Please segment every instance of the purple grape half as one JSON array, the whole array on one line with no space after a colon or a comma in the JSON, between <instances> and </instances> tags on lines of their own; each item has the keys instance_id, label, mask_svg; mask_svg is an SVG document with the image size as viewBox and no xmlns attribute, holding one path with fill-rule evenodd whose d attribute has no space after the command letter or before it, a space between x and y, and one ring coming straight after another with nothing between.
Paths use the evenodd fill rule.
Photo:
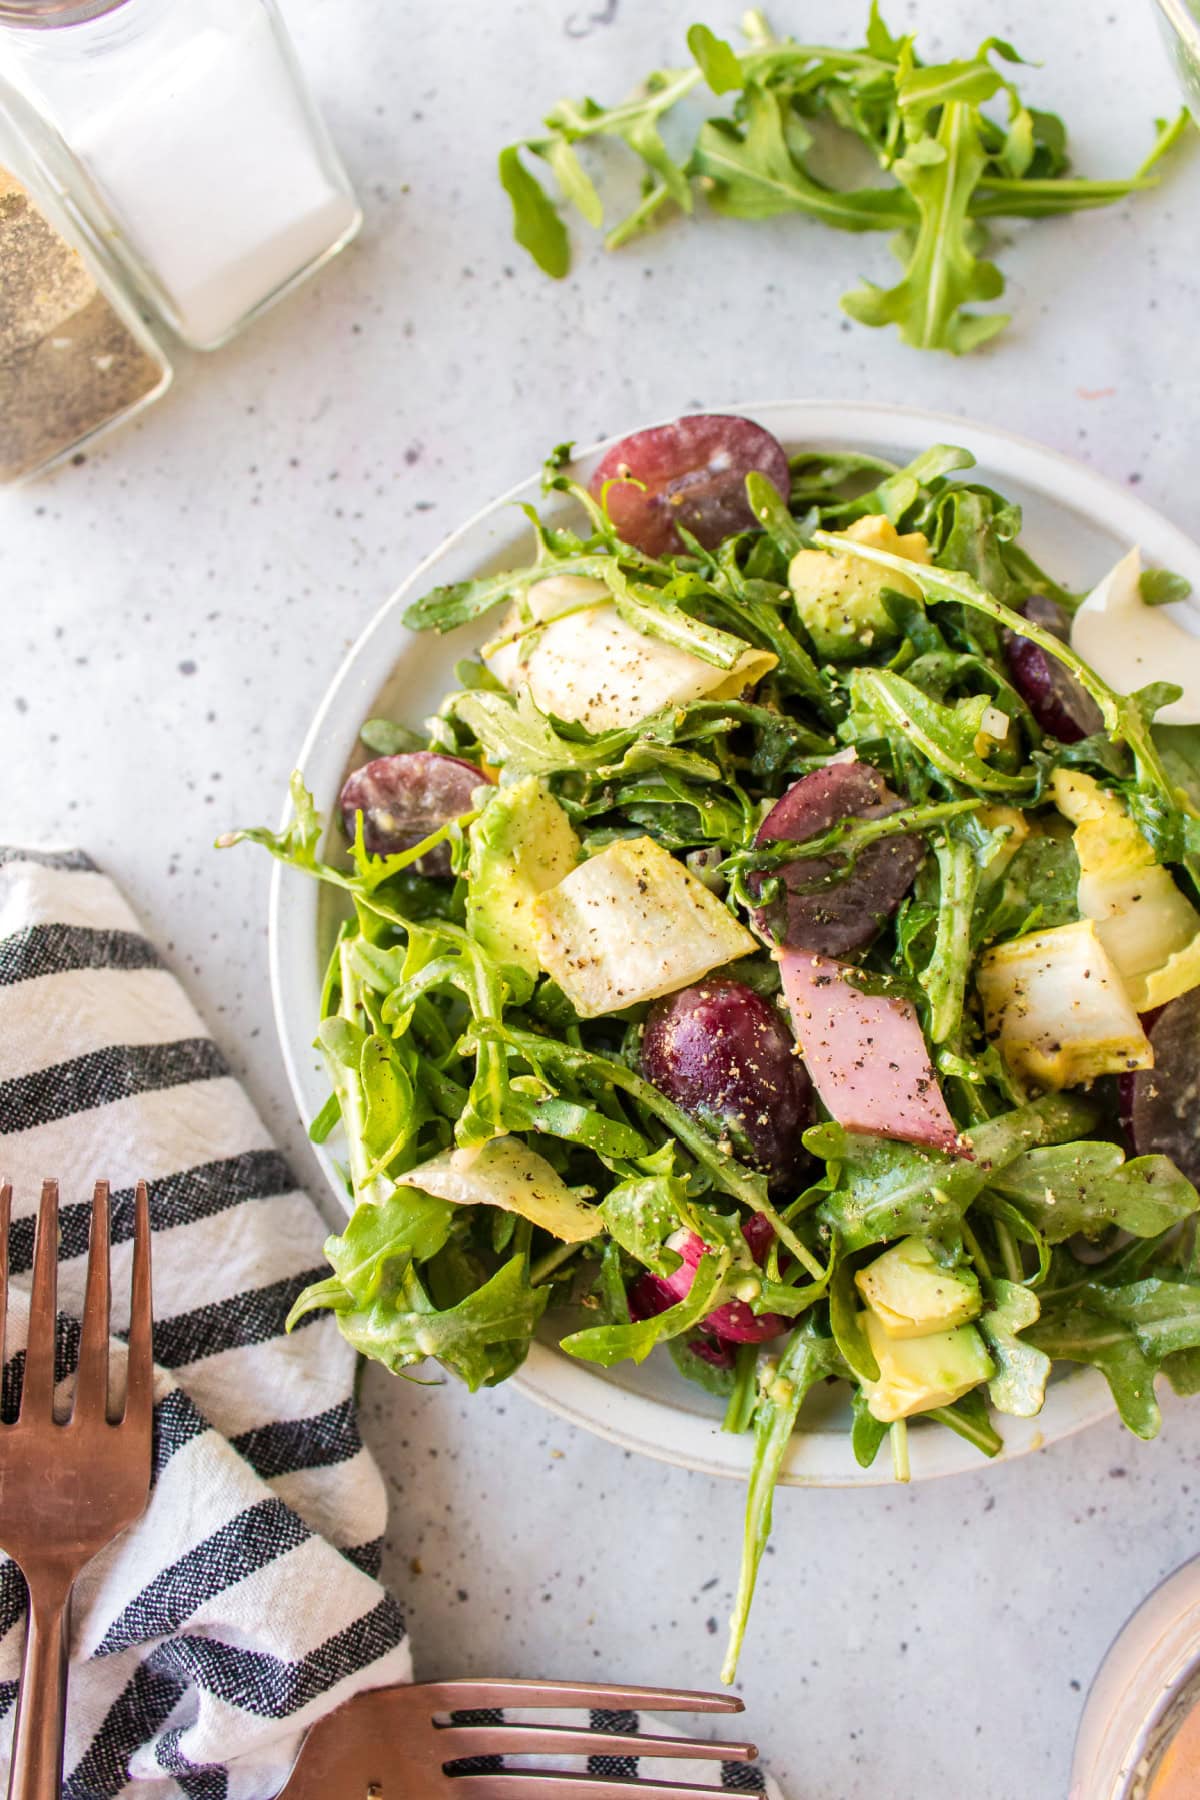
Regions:
<instances>
[{"instance_id":1,"label":"purple grape half","mask_svg":"<svg viewBox=\"0 0 1200 1800\"><path fill-rule=\"evenodd\" d=\"M1159 1153L1170 1157L1189 1180L1200 1184L1200 989L1193 989L1167 1004L1147 1028L1155 1059L1154 1067L1131 1075L1123 1097L1137 1154Z\"/></svg>"},{"instance_id":2,"label":"purple grape half","mask_svg":"<svg viewBox=\"0 0 1200 1800\"><path fill-rule=\"evenodd\" d=\"M733 1153L761 1171L776 1189L796 1185L807 1161L800 1136L813 1119L812 1087L788 1028L775 1007L741 982L709 979L657 1001L648 1013L641 1040L641 1069L646 1078L684 1110L730 1136Z\"/></svg>"},{"instance_id":3,"label":"purple grape half","mask_svg":"<svg viewBox=\"0 0 1200 1800\"><path fill-rule=\"evenodd\" d=\"M699 414L634 433L608 450L588 483L592 494L599 499L608 483L608 513L623 540L656 557L684 550L676 525L681 525L706 548L715 548L729 535L753 528L757 523L746 496L745 479L751 471L766 475L786 502L790 491L790 470L786 452L772 434L751 421L737 416Z\"/></svg>"},{"instance_id":4,"label":"purple grape half","mask_svg":"<svg viewBox=\"0 0 1200 1800\"><path fill-rule=\"evenodd\" d=\"M760 932L791 948L836 957L866 945L908 892L926 853L920 836L905 834L873 842L860 852L851 873L841 880L833 879L840 865L835 857L803 859L774 871L784 882L785 896L758 909L753 917ZM864 761L827 764L796 781L773 807L756 834L756 845L782 840L801 842L821 835L845 818L877 819L904 806L876 768ZM760 874L749 878L752 891L760 893L766 877Z\"/></svg>"},{"instance_id":5,"label":"purple grape half","mask_svg":"<svg viewBox=\"0 0 1200 1800\"><path fill-rule=\"evenodd\" d=\"M463 760L434 752L419 751L395 754L373 760L349 775L341 791L340 807L347 836L353 841L356 813L362 811L364 842L369 853L384 856L408 849L446 823L470 810L474 791L489 780L478 767ZM447 877L452 873L449 845L440 845L412 865L414 872L429 876Z\"/></svg>"},{"instance_id":6,"label":"purple grape half","mask_svg":"<svg viewBox=\"0 0 1200 1800\"><path fill-rule=\"evenodd\" d=\"M1007 630L1004 635L1004 656L1013 685L1025 701L1040 729L1063 743L1075 743L1102 730L1103 719L1098 706L1073 675L1059 660L1029 639ZM1060 604L1045 596L1032 595L1020 607L1021 614L1065 643L1069 641L1070 615Z\"/></svg>"}]
</instances>

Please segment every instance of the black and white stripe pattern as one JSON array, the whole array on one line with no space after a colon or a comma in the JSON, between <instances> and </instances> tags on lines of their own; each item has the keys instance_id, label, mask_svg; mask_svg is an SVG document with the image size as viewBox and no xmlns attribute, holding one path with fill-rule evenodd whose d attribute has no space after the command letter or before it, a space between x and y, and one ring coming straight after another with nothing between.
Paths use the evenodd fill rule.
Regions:
<instances>
[{"instance_id":1,"label":"black and white stripe pattern","mask_svg":"<svg viewBox=\"0 0 1200 1800\"><path fill-rule=\"evenodd\" d=\"M780 1791L772 1779L756 1764L702 1760L669 1760L625 1754L607 1755L597 1751L585 1759L537 1756L517 1759L492 1756L464 1757L447 1766L456 1773L493 1772L504 1767L557 1768L598 1777L674 1781L694 1784L699 1790L765 1797L765 1800L781 1800ZM650 1735L678 1735L684 1722L678 1716L667 1719L625 1711L591 1710L587 1723L594 1732L620 1734L644 1732ZM524 1709L488 1709L451 1713L452 1722L463 1725L517 1723L580 1727L579 1713Z\"/></svg>"},{"instance_id":2,"label":"black and white stripe pattern","mask_svg":"<svg viewBox=\"0 0 1200 1800\"><path fill-rule=\"evenodd\" d=\"M412 1678L409 1651L397 1604L376 1582L386 1510L381 1480L358 1435L353 1400L354 1359L329 1313L309 1314L289 1339L281 1328L294 1296L324 1273L321 1224L194 1011L113 886L83 854L0 849L0 1178L14 1183L15 1217L9 1244L13 1294L0 1396L0 1417L13 1418L19 1398L37 1198L45 1175L61 1180L59 1379L74 1373L93 1180L103 1173L112 1183L114 1331L126 1327L135 1181L149 1181L154 1242L156 1392L153 1497L144 1519L89 1566L76 1590L64 1800L268 1800L281 1786L306 1726L359 1689ZM24 1580L0 1555L0 1776L6 1771L24 1630ZM640 1772L673 1774L729 1792L780 1797L757 1769L735 1764L659 1765L648 1759ZM640 1759L597 1755L570 1765L597 1774L637 1774ZM637 1714L594 1712L591 1726L616 1733L639 1728ZM544 1722L547 1713L486 1715ZM674 1725L646 1718L647 1731L672 1732Z\"/></svg>"},{"instance_id":3,"label":"black and white stripe pattern","mask_svg":"<svg viewBox=\"0 0 1200 1800\"><path fill-rule=\"evenodd\" d=\"M113 1183L114 1330L125 1328L134 1183L148 1179L154 1235L156 1400L154 1493L144 1520L92 1563L76 1589L65 1800L266 1799L280 1787L305 1725L361 1688L411 1678L410 1660L400 1611L375 1580L386 1509L381 1481L358 1436L353 1403L354 1360L330 1315L312 1315L290 1339L281 1328L293 1297L323 1272L322 1227L192 1007L115 889L83 854L0 850L0 1177L13 1181L16 1216L10 1244L14 1291L0 1408L10 1418L19 1395L34 1217L42 1177L56 1174L61 1184L59 1376L69 1378L75 1365L92 1181L103 1174ZM24 1585L12 1564L0 1559L0 1765L6 1764L24 1631Z\"/></svg>"}]
</instances>

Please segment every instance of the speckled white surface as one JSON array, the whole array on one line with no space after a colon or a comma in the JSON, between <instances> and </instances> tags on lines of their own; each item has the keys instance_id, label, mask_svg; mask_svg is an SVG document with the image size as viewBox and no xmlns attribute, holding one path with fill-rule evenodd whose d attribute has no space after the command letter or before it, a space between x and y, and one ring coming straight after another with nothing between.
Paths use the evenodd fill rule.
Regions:
<instances>
[{"instance_id":1,"label":"speckled white surface","mask_svg":"<svg viewBox=\"0 0 1200 1800\"><path fill-rule=\"evenodd\" d=\"M962 362L922 355L844 322L835 300L861 274L889 268L885 247L798 224L677 226L615 258L586 248L568 285L551 285L510 244L493 152L563 91L613 96L639 71L675 55L695 12L731 29L739 7L668 0L455 0L289 0L286 11L367 209L363 239L318 279L218 357L180 360L176 390L139 425L45 483L0 497L0 839L82 843L123 882L298 1164L309 1154L290 1109L268 1011L264 937L266 859L209 849L218 828L276 817L292 757L336 660L393 584L453 523L532 468L549 445L740 396L870 396L969 414L1043 439L1130 483L1185 528L1195 523L1200 154L1139 205L1011 232L1003 257L1017 324L997 346ZM741 1676L751 1722L795 1800L1061 1800L1081 1697L1111 1635L1152 1583L1200 1546L1200 1408L1166 1400L1163 1439L1145 1447L1108 1425L1021 1463L920 1490L783 1493ZM690 1684L713 1680L737 1562L741 1496L735 1488L644 1463L549 1420L512 1392L475 1398L370 1374L364 1418L394 1495L388 1573L410 1611L420 1672L573 1673ZM893 22L921 21L931 50L960 53L995 31L1047 65L1022 77L1035 100L1057 102L1073 124L1081 170L1115 174L1134 164L1173 95L1147 3L1047 6L1043 0L892 0ZM809 39L857 28L861 8L777 0L775 21Z\"/></svg>"}]
</instances>

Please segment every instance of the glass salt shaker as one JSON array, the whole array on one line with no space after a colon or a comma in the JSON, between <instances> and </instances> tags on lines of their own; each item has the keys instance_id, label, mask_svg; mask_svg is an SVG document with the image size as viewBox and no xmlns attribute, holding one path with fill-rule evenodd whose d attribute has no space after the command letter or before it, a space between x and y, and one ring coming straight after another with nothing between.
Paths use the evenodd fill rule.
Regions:
<instances>
[{"instance_id":1,"label":"glass salt shaker","mask_svg":"<svg viewBox=\"0 0 1200 1800\"><path fill-rule=\"evenodd\" d=\"M350 183L305 84L274 0L0 0L0 100L95 251L115 265L185 343L197 349L214 349L345 245L361 225L361 214Z\"/></svg>"}]
</instances>

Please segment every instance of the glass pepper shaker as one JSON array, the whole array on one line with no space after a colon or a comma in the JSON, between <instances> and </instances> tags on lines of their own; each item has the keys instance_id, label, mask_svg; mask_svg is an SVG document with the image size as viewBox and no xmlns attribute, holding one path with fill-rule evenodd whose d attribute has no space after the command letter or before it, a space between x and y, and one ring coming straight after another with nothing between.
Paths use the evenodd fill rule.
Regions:
<instances>
[{"instance_id":1,"label":"glass pepper shaker","mask_svg":"<svg viewBox=\"0 0 1200 1800\"><path fill-rule=\"evenodd\" d=\"M212 350L351 240L362 219L352 188L304 82L274 0L0 0L0 100L96 251L115 263L185 343Z\"/></svg>"},{"instance_id":2,"label":"glass pepper shaker","mask_svg":"<svg viewBox=\"0 0 1200 1800\"><path fill-rule=\"evenodd\" d=\"M0 129L0 484L22 481L77 453L99 434L135 416L164 393L172 377L169 364L137 314L100 269L73 242L49 192L34 192L9 168L15 147Z\"/></svg>"}]
</instances>

